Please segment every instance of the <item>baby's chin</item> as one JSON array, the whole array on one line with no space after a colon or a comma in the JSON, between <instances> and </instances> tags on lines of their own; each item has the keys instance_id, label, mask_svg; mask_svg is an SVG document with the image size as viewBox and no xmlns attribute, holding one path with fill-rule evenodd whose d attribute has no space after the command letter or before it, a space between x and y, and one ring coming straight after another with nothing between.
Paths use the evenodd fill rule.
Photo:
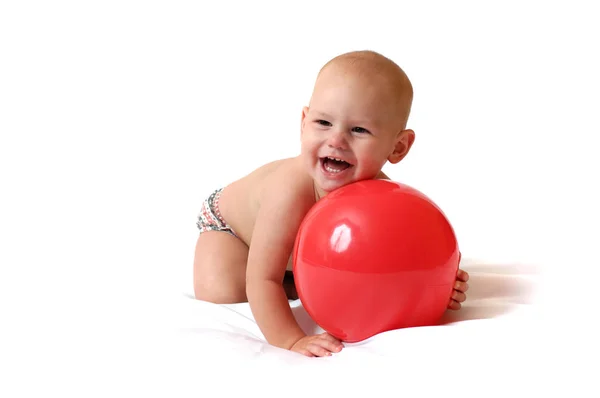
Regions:
<instances>
[{"instance_id":1,"label":"baby's chin","mask_svg":"<svg viewBox=\"0 0 600 398\"><path fill-rule=\"evenodd\" d=\"M379 178L379 174L368 173L368 174L359 175L355 175L350 178L346 180L339 181L335 181L327 180L322 182L315 178L315 185L322 191L328 193L340 188L351 184L356 182L375 179Z\"/></svg>"},{"instance_id":2,"label":"baby's chin","mask_svg":"<svg viewBox=\"0 0 600 398\"><path fill-rule=\"evenodd\" d=\"M341 180L333 180L320 178L316 178L314 181L316 187L318 188L319 192L322 192L326 194L330 193L340 188L344 187L360 180L358 179L352 178Z\"/></svg>"}]
</instances>

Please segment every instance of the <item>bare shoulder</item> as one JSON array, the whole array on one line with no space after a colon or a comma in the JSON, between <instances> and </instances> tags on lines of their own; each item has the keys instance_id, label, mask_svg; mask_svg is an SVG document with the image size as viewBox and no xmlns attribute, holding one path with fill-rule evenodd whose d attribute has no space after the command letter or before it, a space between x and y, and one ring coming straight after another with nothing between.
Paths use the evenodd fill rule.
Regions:
<instances>
[{"instance_id":1,"label":"bare shoulder","mask_svg":"<svg viewBox=\"0 0 600 398\"><path fill-rule=\"evenodd\" d=\"M261 197L261 206L280 206L284 207L286 211L295 212L308 208L315 203L315 198L313 181L302 165L298 157L281 160L276 170L268 176L265 180Z\"/></svg>"},{"instance_id":2,"label":"bare shoulder","mask_svg":"<svg viewBox=\"0 0 600 398\"><path fill-rule=\"evenodd\" d=\"M248 259L248 275L252 278L257 277L281 280L290 256L299 226L307 212L315 202L314 190L311 178L304 170L298 159L292 158L284 161L264 180L260 200L260 206L256 217Z\"/></svg>"},{"instance_id":3,"label":"bare shoulder","mask_svg":"<svg viewBox=\"0 0 600 398\"><path fill-rule=\"evenodd\" d=\"M249 246L256 229L256 223L264 217L263 207L271 208L275 211L289 212L300 211L310 204L312 185L312 181L302 166L298 157L274 160L263 165L241 178L226 186L220 197L219 205L220 213L236 232L239 237Z\"/></svg>"}]
</instances>

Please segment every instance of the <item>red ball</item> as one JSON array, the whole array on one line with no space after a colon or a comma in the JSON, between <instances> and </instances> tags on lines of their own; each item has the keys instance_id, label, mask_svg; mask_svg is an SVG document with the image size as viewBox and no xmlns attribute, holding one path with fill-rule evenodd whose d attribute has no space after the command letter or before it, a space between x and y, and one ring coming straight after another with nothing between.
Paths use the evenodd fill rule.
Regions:
<instances>
[{"instance_id":1,"label":"red ball","mask_svg":"<svg viewBox=\"0 0 600 398\"><path fill-rule=\"evenodd\" d=\"M460 253L453 228L440 208L421 192L406 185L388 180L366 180L347 185L330 193L315 204L302 221L296 239L293 254L293 269L298 295L306 311L319 326L342 341L357 342L389 330L437 324L447 307L452 293L460 258Z\"/></svg>"}]
</instances>

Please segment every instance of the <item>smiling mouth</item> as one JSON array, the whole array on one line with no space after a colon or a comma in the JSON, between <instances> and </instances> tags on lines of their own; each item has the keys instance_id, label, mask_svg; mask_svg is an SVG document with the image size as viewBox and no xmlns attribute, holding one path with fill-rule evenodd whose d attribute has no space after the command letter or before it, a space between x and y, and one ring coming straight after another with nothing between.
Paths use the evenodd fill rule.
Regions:
<instances>
[{"instance_id":1,"label":"smiling mouth","mask_svg":"<svg viewBox=\"0 0 600 398\"><path fill-rule=\"evenodd\" d=\"M349 163L341 159L332 157L322 157L320 159L323 169L328 172L334 174L339 173L353 166Z\"/></svg>"}]
</instances>

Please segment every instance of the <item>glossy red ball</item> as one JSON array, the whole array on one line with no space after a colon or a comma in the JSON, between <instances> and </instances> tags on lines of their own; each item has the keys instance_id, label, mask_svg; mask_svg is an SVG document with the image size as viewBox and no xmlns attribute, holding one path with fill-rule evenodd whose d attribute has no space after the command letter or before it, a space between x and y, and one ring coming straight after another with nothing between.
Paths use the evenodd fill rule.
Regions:
<instances>
[{"instance_id":1,"label":"glossy red ball","mask_svg":"<svg viewBox=\"0 0 600 398\"><path fill-rule=\"evenodd\" d=\"M296 238L293 254L293 268L298 295L304 307L313 320L326 331L343 341L358 342L386 331L408 327L435 325L444 313L450 300L460 259L460 253L454 231L446 216L434 202L418 190L404 184L387 180L367 180L349 184L330 193L315 204L303 219Z\"/></svg>"}]
</instances>

